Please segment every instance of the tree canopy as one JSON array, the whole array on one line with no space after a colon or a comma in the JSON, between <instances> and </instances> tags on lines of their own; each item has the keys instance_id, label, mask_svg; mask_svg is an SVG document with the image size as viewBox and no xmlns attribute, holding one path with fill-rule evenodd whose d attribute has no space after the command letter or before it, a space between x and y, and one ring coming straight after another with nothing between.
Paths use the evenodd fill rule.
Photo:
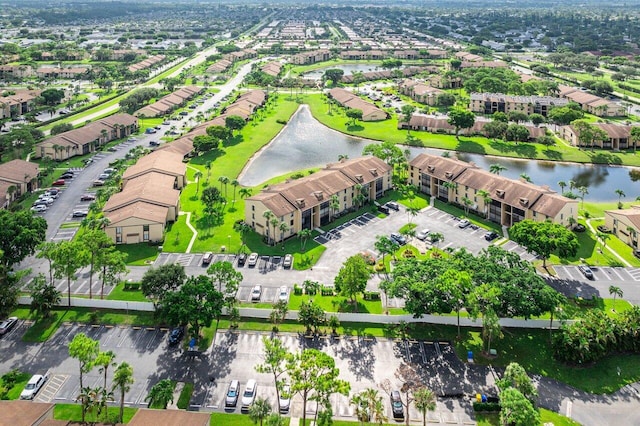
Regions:
<instances>
[{"instance_id":1,"label":"tree canopy","mask_svg":"<svg viewBox=\"0 0 640 426\"><path fill-rule=\"evenodd\" d=\"M523 220L513 225L509 230L509 234L514 241L524 246L528 252L538 254L543 260L543 265L546 265L546 261L552 253L557 253L559 256L564 258L576 255L579 247L578 239L574 233L560 224L556 224L549 221L542 222L538 222L531 220Z\"/></svg>"}]
</instances>

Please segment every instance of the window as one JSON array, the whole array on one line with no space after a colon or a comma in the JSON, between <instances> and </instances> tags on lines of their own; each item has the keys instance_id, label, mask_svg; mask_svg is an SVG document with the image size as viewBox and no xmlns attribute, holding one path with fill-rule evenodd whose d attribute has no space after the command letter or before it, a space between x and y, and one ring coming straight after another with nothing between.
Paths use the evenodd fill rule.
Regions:
<instances>
[{"instance_id":1,"label":"window","mask_svg":"<svg viewBox=\"0 0 640 426\"><path fill-rule=\"evenodd\" d=\"M252 211L255 211L255 205L252 205Z\"/></svg>"},{"instance_id":2,"label":"window","mask_svg":"<svg viewBox=\"0 0 640 426\"><path fill-rule=\"evenodd\" d=\"M294 221L292 218L290 221L290 227L293 227L294 225Z\"/></svg>"},{"instance_id":3,"label":"window","mask_svg":"<svg viewBox=\"0 0 640 426\"><path fill-rule=\"evenodd\" d=\"M143 225L143 241L149 241L149 225Z\"/></svg>"},{"instance_id":4,"label":"window","mask_svg":"<svg viewBox=\"0 0 640 426\"><path fill-rule=\"evenodd\" d=\"M122 232L122 227L116 227L116 232L117 236L119 233L121 236Z\"/></svg>"}]
</instances>

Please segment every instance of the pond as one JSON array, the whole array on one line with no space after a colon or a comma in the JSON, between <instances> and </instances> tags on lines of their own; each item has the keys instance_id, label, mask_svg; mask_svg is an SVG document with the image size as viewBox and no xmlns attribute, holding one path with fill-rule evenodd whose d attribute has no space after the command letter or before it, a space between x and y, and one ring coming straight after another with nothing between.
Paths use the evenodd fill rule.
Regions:
<instances>
[{"instance_id":1,"label":"pond","mask_svg":"<svg viewBox=\"0 0 640 426\"><path fill-rule=\"evenodd\" d=\"M288 124L272 142L255 155L253 159L245 168L239 178L241 184L247 186L255 186L269 179L298 170L304 171L311 168L322 167L328 163L337 161L339 155L347 155L351 158L361 157L363 148L374 141L345 135L325 126L313 118L307 105L302 105L292 117ZM516 179L523 173L527 174L536 185L549 185L553 189L559 191L558 181L574 181L578 187L583 185L589 189L585 199L592 201L617 201L618 197L614 190L621 189L626 195L623 201L634 200L640 193L640 183L633 181L630 175L630 168L624 167L580 164L492 157L475 154L459 153L458 158L465 161L471 161L487 171L492 164L500 164L507 168L500 175ZM441 156L442 150L426 148L410 147L411 159L423 152Z\"/></svg>"},{"instance_id":2,"label":"pond","mask_svg":"<svg viewBox=\"0 0 640 426\"><path fill-rule=\"evenodd\" d=\"M350 75L356 72L368 72L384 70L383 69L380 64L374 63L360 63L356 64L345 64L323 67L303 74L302 77L305 78L318 80L321 79L324 73L328 69L340 69L344 71L344 75Z\"/></svg>"}]
</instances>

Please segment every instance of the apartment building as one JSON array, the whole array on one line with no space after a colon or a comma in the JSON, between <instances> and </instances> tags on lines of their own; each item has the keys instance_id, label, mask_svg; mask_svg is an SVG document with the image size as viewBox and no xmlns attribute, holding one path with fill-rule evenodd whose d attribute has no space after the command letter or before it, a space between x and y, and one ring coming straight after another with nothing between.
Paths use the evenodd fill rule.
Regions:
<instances>
[{"instance_id":1,"label":"apartment building","mask_svg":"<svg viewBox=\"0 0 640 426\"><path fill-rule=\"evenodd\" d=\"M435 106L437 103L437 97L445 91L433 87L428 84L414 80L406 79L399 86L399 92L409 97L418 102L431 106Z\"/></svg>"},{"instance_id":2,"label":"apartment building","mask_svg":"<svg viewBox=\"0 0 640 426\"><path fill-rule=\"evenodd\" d=\"M635 253L640 253L640 245L638 241L638 236L640 233L640 205L634 205L627 209L611 210L605 211L605 226L612 230L612 233L622 241L631 247Z\"/></svg>"},{"instance_id":3,"label":"apartment building","mask_svg":"<svg viewBox=\"0 0 640 426\"><path fill-rule=\"evenodd\" d=\"M347 90L339 88L335 88L328 91L328 96L336 100L343 107L354 109L358 109L362 111L362 121L378 121L387 119L389 117L388 113L377 107L371 103L367 102L351 92Z\"/></svg>"},{"instance_id":4,"label":"apartment building","mask_svg":"<svg viewBox=\"0 0 640 426\"><path fill-rule=\"evenodd\" d=\"M303 178L271 186L245 200L245 222L261 235L280 241L296 234L303 229L311 229L328 224L339 215L382 197L391 187L392 168L383 161L375 157L367 157L344 160L334 164L328 164L324 169ZM281 223L285 223L288 230L281 232L279 226L275 231L265 216L267 210Z\"/></svg>"},{"instance_id":5,"label":"apartment building","mask_svg":"<svg viewBox=\"0 0 640 426\"><path fill-rule=\"evenodd\" d=\"M526 114L531 114L535 113L540 114L546 117L550 109L554 107L559 107L567 105L569 101L566 99L548 96L523 96L507 95L499 93L471 93L470 100L469 109L476 113L489 115L498 112L508 113L511 112L522 112Z\"/></svg>"},{"instance_id":6,"label":"apartment building","mask_svg":"<svg viewBox=\"0 0 640 426\"><path fill-rule=\"evenodd\" d=\"M573 219L577 221L578 209L578 201L567 198L544 186L535 185L522 180L515 180L500 176L481 169L474 164L455 159L425 154L420 154L410 162L410 180L421 192L446 202L454 203L490 220L507 227L525 219L540 221L550 220L568 227Z\"/></svg>"},{"instance_id":7,"label":"apartment building","mask_svg":"<svg viewBox=\"0 0 640 426\"><path fill-rule=\"evenodd\" d=\"M6 208L18 197L24 194L32 192L38 188L38 183L39 169L37 164L18 159L14 159L6 163L0 164L0 208Z\"/></svg>"},{"instance_id":8,"label":"apartment building","mask_svg":"<svg viewBox=\"0 0 640 426\"><path fill-rule=\"evenodd\" d=\"M604 131L607 135L607 139L603 140L594 140L594 147L616 150L621 150L635 147L631 135L631 130L634 126L610 123L592 123L592 125ZM591 148L591 145L586 146L579 140L579 133L575 127L570 125L560 127L560 134L562 138L574 146L587 147Z\"/></svg>"},{"instance_id":9,"label":"apartment building","mask_svg":"<svg viewBox=\"0 0 640 426\"><path fill-rule=\"evenodd\" d=\"M624 116L626 115L626 111L625 107L605 99L599 96L593 95L579 88L561 85L559 87L559 96L573 102L577 103L584 111L599 117L611 117Z\"/></svg>"},{"instance_id":10,"label":"apartment building","mask_svg":"<svg viewBox=\"0 0 640 426\"><path fill-rule=\"evenodd\" d=\"M186 86L177 90L170 94L163 97L157 101L140 109L133 114L138 117L143 116L147 118L164 116L170 113L175 109L179 107L184 106L187 101L201 92L203 88L196 86Z\"/></svg>"}]
</instances>

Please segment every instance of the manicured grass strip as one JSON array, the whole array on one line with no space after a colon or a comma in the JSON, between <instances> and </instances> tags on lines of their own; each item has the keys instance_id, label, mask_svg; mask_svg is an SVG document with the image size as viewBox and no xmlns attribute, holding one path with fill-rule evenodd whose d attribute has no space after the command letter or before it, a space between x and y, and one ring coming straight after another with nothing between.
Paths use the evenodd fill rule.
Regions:
<instances>
[{"instance_id":1,"label":"manicured grass strip","mask_svg":"<svg viewBox=\"0 0 640 426\"><path fill-rule=\"evenodd\" d=\"M240 414L223 413L211 412L210 426L255 426L254 422L246 415Z\"/></svg>"},{"instance_id":2,"label":"manicured grass strip","mask_svg":"<svg viewBox=\"0 0 640 426\"><path fill-rule=\"evenodd\" d=\"M539 409L541 420L541 424L546 424L550 423L556 426L580 426L580 424L566 417L554 412L544 409ZM475 415L477 423L477 426L500 426L498 413L487 414L483 413L479 413Z\"/></svg>"},{"instance_id":3,"label":"manicured grass strip","mask_svg":"<svg viewBox=\"0 0 640 426\"><path fill-rule=\"evenodd\" d=\"M77 322L91 324L120 325L129 325L152 326L156 325L153 312L131 311L131 313L115 310L96 310L89 308L82 308L74 307L72 308L59 308L52 311L49 317L45 319L39 318L35 322L25 333L23 337L23 341L28 342L43 342L49 339L63 322ZM26 318L22 309L13 313L23 318Z\"/></svg>"},{"instance_id":4,"label":"manicured grass strip","mask_svg":"<svg viewBox=\"0 0 640 426\"><path fill-rule=\"evenodd\" d=\"M289 304L289 308L292 310L299 310L302 303L311 300L320 305L325 312L352 312L378 314L382 314L382 305L380 300L372 301L362 299L362 295L357 297L357 310L348 298L340 296L323 296L319 294L308 296L310 295L297 295L291 294Z\"/></svg>"},{"instance_id":5,"label":"manicured grass strip","mask_svg":"<svg viewBox=\"0 0 640 426\"><path fill-rule=\"evenodd\" d=\"M125 283L121 282L114 288L106 298L106 299L111 300L119 300L139 302L147 302L149 301L139 289L133 290L124 290Z\"/></svg>"},{"instance_id":6,"label":"manicured grass strip","mask_svg":"<svg viewBox=\"0 0 640 426\"><path fill-rule=\"evenodd\" d=\"M194 388L193 383L188 382L184 384L184 386L177 402L177 407L180 409L188 409L190 401Z\"/></svg>"},{"instance_id":7,"label":"manicured grass strip","mask_svg":"<svg viewBox=\"0 0 640 426\"><path fill-rule=\"evenodd\" d=\"M151 264L157 257L159 253L158 247L144 243L139 243L137 244L120 244L116 246L116 249L127 254L127 260L126 258L127 265L134 266L143 266Z\"/></svg>"},{"instance_id":8,"label":"manicured grass strip","mask_svg":"<svg viewBox=\"0 0 640 426\"><path fill-rule=\"evenodd\" d=\"M185 253L189 243L193 235L193 233L186 223L186 215L180 215L175 222L168 225L167 229L167 233L171 233L171 237L166 237L163 246L163 252L170 252Z\"/></svg>"},{"instance_id":9,"label":"manicured grass strip","mask_svg":"<svg viewBox=\"0 0 640 426\"><path fill-rule=\"evenodd\" d=\"M81 409L81 405L77 404L56 404L54 408L54 419L80 423L82 419ZM98 419L97 417L97 413L94 412L86 414L86 421L89 423L101 422L108 420L104 423L114 424L118 422L119 407L112 407L110 406L108 410L108 419L103 416ZM124 407L123 418L124 423L128 423L137 411L137 408Z\"/></svg>"}]
</instances>

